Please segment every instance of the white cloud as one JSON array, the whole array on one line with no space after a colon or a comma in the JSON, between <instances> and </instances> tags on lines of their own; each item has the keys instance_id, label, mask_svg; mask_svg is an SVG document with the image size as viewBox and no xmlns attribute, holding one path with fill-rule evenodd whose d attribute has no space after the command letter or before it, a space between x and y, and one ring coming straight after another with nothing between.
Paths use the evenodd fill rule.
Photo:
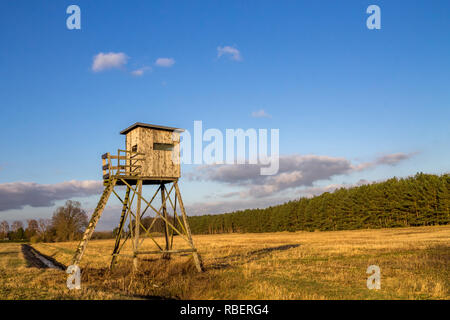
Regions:
<instances>
[{"instance_id":1,"label":"white cloud","mask_svg":"<svg viewBox=\"0 0 450 320\"><path fill-rule=\"evenodd\" d=\"M175 60L172 58L158 58L155 63L156 66L163 67L170 67L174 65L175 64Z\"/></svg>"},{"instance_id":2,"label":"white cloud","mask_svg":"<svg viewBox=\"0 0 450 320\"><path fill-rule=\"evenodd\" d=\"M217 57L219 58L226 55L227 57L228 55L230 59L236 61L242 61L242 57L240 51L233 47L229 46L219 47L221 46L217 47Z\"/></svg>"},{"instance_id":3,"label":"white cloud","mask_svg":"<svg viewBox=\"0 0 450 320\"><path fill-rule=\"evenodd\" d=\"M103 187L101 181L91 181L93 180L79 181L74 180L55 184L39 184L32 182L16 182L0 184L0 211L15 209L21 209L25 206L38 207L50 207L54 205L55 201L60 200L66 200L75 197L84 197L101 193Z\"/></svg>"},{"instance_id":4,"label":"white cloud","mask_svg":"<svg viewBox=\"0 0 450 320\"><path fill-rule=\"evenodd\" d=\"M92 69L94 72L98 72L103 71L108 69L119 68L126 64L128 60L127 54L123 53L117 53L111 52L109 53L100 53L95 56L93 60Z\"/></svg>"},{"instance_id":5,"label":"white cloud","mask_svg":"<svg viewBox=\"0 0 450 320\"><path fill-rule=\"evenodd\" d=\"M265 110L261 109L260 110L252 112L251 116L255 118L271 118L271 115L265 112Z\"/></svg>"},{"instance_id":6,"label":"white cloud","mask_svg":"<svg viewBox=\"0 0 450 320\"><path fill-rule=\"evenodd\" d=\"M412 152L414 153L410 153L404 154L406 153L400 153L390 154L378 157L376 161L377 164L385 164L393 166L394 165L401 161L406 160L417 154L417 152Z\"/></svg>"},{"instance_id":7,"label":"white cloud","mask_svg":"<svg viewBox=\"0 0 450 320\"><path fill-rule=\"evenodd\" d=\"M384 155L379 157L374 160L376 161L362 163L353 167L355 171L359 171L371 168L380 165L387 165L394 166L400 162L409 159L415 155L419 153L417 152L414 152L410 153L397 153Z\"/></svg>"},{"instance_id":8,"label":"white cloud","mask_svg":"<svg viewBox=\"0 0 450 320\"><path fill-rule=\"evenodd\" d=\"M144 70L140 69L138 69L131 72L131 74L135 76L142 76L144 74Z\"/></svg>"},{"instance_id":9,"label":"white cloud","mask_svg":"<svg viewBox=\"0 0 450 320\"><path fill-rule=\"evenodd\" d=\"M151 68L149 67L143 67L138 69L137 69L131 72L132 75L135 76L139 77L140 76L144 75L145 72L150 71L151 71Z\"/></svg>"}]
</instances>

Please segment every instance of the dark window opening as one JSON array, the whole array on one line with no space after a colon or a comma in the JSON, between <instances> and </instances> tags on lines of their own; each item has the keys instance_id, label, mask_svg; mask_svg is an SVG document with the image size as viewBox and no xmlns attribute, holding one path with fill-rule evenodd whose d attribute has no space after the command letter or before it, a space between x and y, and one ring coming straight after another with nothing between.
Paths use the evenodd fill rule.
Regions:
<instances>
[{"instance_id":1,"label":"dark window opening","mask_svg":"<svg viewBox=\"0 0 450 320\"><path fill-rule=\"evenodd\" d=\"M139 146L136 145L132 146L132 152L137 152L138 147Z\"/></svg>"},{"instance_id":2,"label":"dark window opening","mask_svg":"<svg viewBox=\"0 0 450 320\"><path fill-rule=\"evenodd\" d=\"M155 143L153 144L153 148L154 150L169 151L173 151L174 144L160 143Z\"/></svg>"}]
</instances>

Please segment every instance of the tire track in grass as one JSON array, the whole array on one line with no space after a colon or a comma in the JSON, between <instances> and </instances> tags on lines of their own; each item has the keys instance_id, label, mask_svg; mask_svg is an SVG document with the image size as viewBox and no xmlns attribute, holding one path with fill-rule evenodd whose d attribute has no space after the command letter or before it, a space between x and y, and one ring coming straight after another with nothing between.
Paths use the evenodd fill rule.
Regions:
<instances>
[{"instance_id":1,"label":"tire track in grass","mask_svg":"<svg viewBox=\"0 0 450 320\"><path fill-rule=\"evenodd\" d=\"M54 259L41 253L29 245L27 244L22 244L22 252L25 259L29 267L44 268L50 268L64 271L67 267L65 266Z\"/></svg>"}]
</instances>

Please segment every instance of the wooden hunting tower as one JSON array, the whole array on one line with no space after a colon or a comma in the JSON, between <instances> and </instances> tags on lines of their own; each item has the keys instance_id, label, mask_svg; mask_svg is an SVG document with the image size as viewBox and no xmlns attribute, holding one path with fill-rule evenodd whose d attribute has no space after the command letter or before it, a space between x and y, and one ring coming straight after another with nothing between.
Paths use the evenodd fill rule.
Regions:
<instances>
[{"instance_id":1,"label":"wooden hunting tower","mask_svg":"<svg viewBox=\"0 0 450 320\"><path fill-rule=\"evenodd\" d=\"M110 269L114 266L118 256L129 256L131 255L119 254L128 238L132 243L133 252L132 256L136 270L138 266L138 255L161 254L163 258L170 258L171 253L192 253L197 270L202 272L202 262L193 243L190 229L178 184L180 176L180 133L185 130L177 128L140 123L136 123L121 132L126 137L125 150L119 149L116 156L109 153L102 155L102 163L104 191L85 231L83 237L73 258L72 264L77 265L80 261L109 198L113 192L122 204L122 210L111 261ZM164 225L164 231L165 245L160 245L152 235L152 228L155 224L156 219L160 219ZM157 250L141 251L142 240L141 232L155 243ZM142 190L142 185L157 185L158 187L149 201L144 198ZM173 237L175 233L187 242L188 248L173 250ZM146 227L140 222L147 210L155 214L152 223ZM125 194L123 198L114 190L117 185L126 186ZM158 210L152 204L159 193L162 203ZM169 204L174 215L169 217L168 210ZM124 230L128 220L128 233ZM173 201L171 196L173 191ZM142 211L142 206L146 207Z\"/></svg>"},{"instance_id":2,"label":"wooden hunting tower","mask_svg":"<svg viewBox=\"0 0 450 320\"><path fill-rule=\"evenodd\" d=\"M180 132L184 131L183 129L159 126L140 123L137 123L120 132L126 136L126 150L130 150L144 155L145 160L141 162L140 175L146 179L147 184L155 179L170 180L178 179L180 176L180 161L178 148L180 140Z\"/></svg>"}]
</instances>

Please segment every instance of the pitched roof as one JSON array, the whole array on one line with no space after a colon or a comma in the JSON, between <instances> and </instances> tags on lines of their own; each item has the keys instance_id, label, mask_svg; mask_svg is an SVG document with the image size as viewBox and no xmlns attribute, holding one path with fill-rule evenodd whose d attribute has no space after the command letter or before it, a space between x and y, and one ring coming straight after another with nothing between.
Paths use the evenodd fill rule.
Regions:
<instances>
[{"instance_id":1,"label":"pitched roof","mask_svg":"<svg viewBox=\"0 0 450 320\"><path fill-rule=\"evenodd\" d=\"M163 126L157 125L149 124L138 122L136 122L136 123L125 129L120 132L120 134L126 134L130 131L138 127L150 128L153 129L169 131L178 131L182 132L185 130L184 129L172 127Z\"/></svg>"}]
</instances>

